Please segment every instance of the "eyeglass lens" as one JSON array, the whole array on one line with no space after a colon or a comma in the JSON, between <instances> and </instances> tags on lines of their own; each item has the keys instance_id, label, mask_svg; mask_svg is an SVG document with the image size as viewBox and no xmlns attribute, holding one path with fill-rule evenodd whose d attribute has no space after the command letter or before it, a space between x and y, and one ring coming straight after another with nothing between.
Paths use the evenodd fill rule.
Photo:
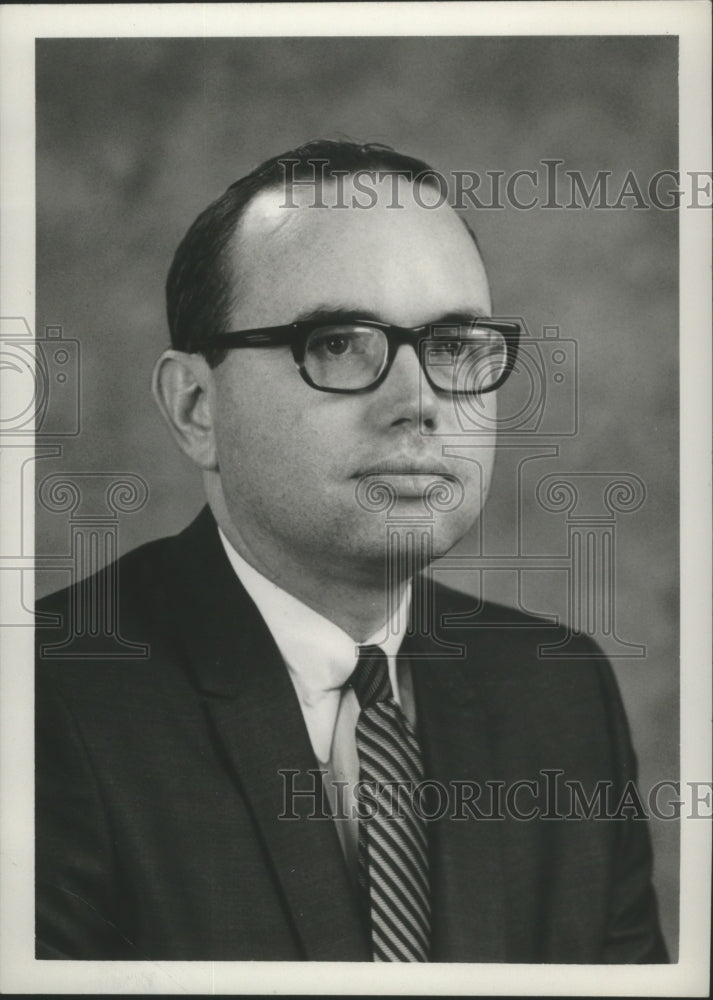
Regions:
<instances>
[{"instance_id":1,"label":"eyeglass lens","mask_svg":"<svg viewBox=\"0 0 713 1000\"><path fill-rule=\"evenodd\" d=\"M502 334L492 329L463 324L442 328L419 342L420 361L435 386L448 392L475 393L486 391L501 378L507 361L507 344ZM367 388L378 379L387 363L389 346L387 334L383 329L363 324L341 324L318 327L310 333L305 344L304 369L315 385L326 388L353 390Z\"/></svg>"}]
</instances>

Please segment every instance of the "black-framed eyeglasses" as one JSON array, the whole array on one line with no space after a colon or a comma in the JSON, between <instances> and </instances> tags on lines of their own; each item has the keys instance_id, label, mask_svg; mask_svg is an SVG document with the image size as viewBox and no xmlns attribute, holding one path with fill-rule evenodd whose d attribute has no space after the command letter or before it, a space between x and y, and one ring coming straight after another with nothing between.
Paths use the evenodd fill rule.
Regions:
<instances>
[{"instance_id":1,"label":"black-framed eyeglasses","mask_svg":"<svg viewBox=\"0 0 713 1000\"><path fill-rule=\"evenodd\" d=\"M417 352L423 372L432 388L457 395L476 395L492 391L502 385L514 366L521 328L518 322L481 317L451 322L441 322L414 328L404 328L372 320L337 322L306 320L280 326L228 332L205 338L188 346L188 352L253 347L290 346L301 377L315 390L338 393L362 393L377 387L386 379L400 345L411 344Z\"/></svg>"}]
</instances>

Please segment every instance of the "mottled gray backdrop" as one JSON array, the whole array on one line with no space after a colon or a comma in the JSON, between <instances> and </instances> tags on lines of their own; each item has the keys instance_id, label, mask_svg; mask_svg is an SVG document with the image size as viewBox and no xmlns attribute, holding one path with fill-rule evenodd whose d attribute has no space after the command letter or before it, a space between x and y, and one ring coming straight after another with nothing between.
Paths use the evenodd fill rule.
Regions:
<instances>
[{"instance_id":1,"label":"mottled gray backdrop","mask_svg":"<svg viewBox=\"0 0 713 1000\"><path fill-rule=\"evenodd\" d=\"M234 180L268 157L318 135L386 142L443 170L544 171L540 161L552 157L591 181L598 170L610 170L615 194L631 169L644 187L655 172L677 167L677 48L672 38L442 38L56 39L37 42L37 330L53 324L81 343L81 434L64 442L62 456L37 460L37 481L54 472L132 472L146 479L150 492L145 508L120 520L120 550L182 528L202 505L200 483L160 423L148 390L152 363L167 342L162 287L174 248L196 214ZM533 336L552 325L578 346L580 426L576 436L560 439L558 456L532 464L536 478L550 472L632 472L646 484L645 504L616 523L616 612L619 637L646 646L646 657L615 660L641 763L641 787L678 776L678 258L676 213L632 206L622 210L471 210L467 213L481 240L498 314L524 317ZM516 553L515 475L528 451L502 448L483 525L483 548L474 533L457 552ZM670 950L676 953L678 913L678 832L675 822L652 823L663 924ZM521 498L522 553L567 555L567 530L563 514L542 513L527 486ZM545 570L523 577L521 599L532 611L568 614L564 574ZM516 600L514 574L465 572L447 581L499 600ZM44 555L69 552L68 516L38 509L37 551ZM65 584L66 573L43 571L38 577L39 594ZM552 398L555 425L566 420L567 405Z\"/></svg>"}]
</instances>

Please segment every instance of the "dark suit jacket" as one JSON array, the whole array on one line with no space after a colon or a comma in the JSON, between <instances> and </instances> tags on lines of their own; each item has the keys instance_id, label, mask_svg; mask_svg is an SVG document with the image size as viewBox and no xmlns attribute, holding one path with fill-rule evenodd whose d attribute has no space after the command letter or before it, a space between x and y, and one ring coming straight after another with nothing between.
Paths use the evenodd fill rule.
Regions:
<instances>
[{"instance_id":1,"label":"dark suit jacket","mask_svg":"<svg viewBox=\"0 0 713 1000\"><path fill-rule=\"evenodd\" d=\"M370 960L368 940L332 820L277 819L284 810L284 769L298 770L302 787L316 764L292 684L271 635L231 569L207 509L181 535L142 546L90 581L42 601L38 610L57 617L60 627L40 627L36 696L36 842L37 956L45 958L219 960L255 959ZM620 790L635 773L635 761L616 684L606 661L585 658L595 650L583 637L564 661L538 658L537 645L562 638L560 631L510 609L485 604L474 617L475 599L437 587L435 619L442 641L463 646L465 657L442 655L429 635L407 637L403 651L411 663L426 776L454 789L458 781L482 785L481 816L465 807L429 822L432 879L433 961L479 962L635 962L666 961L650 881L651 856L646 823L639 820L486 818L503 810L486 804L495 780L504 791L518 780L543 780L541 771L555 768L590 791L598 780ZM110 573L119 573L118 628L124 638L151 647L146 658L108 658L96 652L90 621L79 622L84 638L65 648L56 648L70 629L71 610L105 598ZM522 812L534 805L531 791L523 789L516 800ZM313 810L307 798L295 802L300 815Z\"/></svg>"}]
</instances>

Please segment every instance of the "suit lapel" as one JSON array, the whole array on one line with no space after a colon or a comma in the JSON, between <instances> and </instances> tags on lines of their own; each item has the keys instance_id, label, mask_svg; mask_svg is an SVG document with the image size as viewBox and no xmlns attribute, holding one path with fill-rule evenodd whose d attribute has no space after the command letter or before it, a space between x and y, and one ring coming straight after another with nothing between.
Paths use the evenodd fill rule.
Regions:
<instances>
[{"instance_id":1,"label":"suit lapel","mask_svg":"<svg viewBox=\"0 0 713 1000\"><path fill-rule=\"evenodd\" d=\"M453 818L454 781L475 782L487 789L486 781L493 778L490 736L484 698L473 696L472 666L470 679L461 660L435 658L421 637L407 637L401 650L411 663L418 719L419 737L424 755L426 778L438 781L448 790L448 807L443 816L429 823L432 872L432 961L491 962L505 961L505 925L501 851L501 822L494 819L476 819L469 814L467 805L455 812L461 818ZM481 801L482 813L491 811Z\"/></svg>"},{"instance_id":2,"label":"suit lapel","mask_svg":"<svg viewBox=\"0 0 713 1000\"><path fill-rule=\"evenodd\" d=\"M207 714L236 780L248 802L305 957L311 960L370 960L370 951L333 822L326 818L306 819L310 815L323 813L321 778L315 771L317 767L294 687L270 632L230 566L208 509L182 535L176 549L181 564L170 575L176 595L178 615L197 687L204 693ZM304 796L289 797L288 788L315 790L315 794ZM299 819L278 818L294 812Z\"/></svg>"},{"instance_id":3,"label":"suit lapel","mask_svg":"<svg viewBox=\"0 0 713 1000\"><path fill-rule=\"evenodd\" d=\"M295 771L294 788L312 787L308 772L317 768L294 688L269 630L231 568L211 515L207 508L177 540L166 568L167 587L197 687L204 694L207 713L237 783L249 804L305 959L363 961L371 958L368 940L350 884L334 824L328 819L307 820L316 798L293 799L297 820L278 819L285 809L285 772ZM446 815L430 824L432 869L433 961L503 961L505 957L504 908L499 821L473 818L452 819L450 806ZM484 783L493 776L485 695L472 696L474 665L468 675L463 661L439 658L423 636L406 638L402 651L411 663L426 776L452 790L454 781Z\"/></svg>"}]
</instances>

